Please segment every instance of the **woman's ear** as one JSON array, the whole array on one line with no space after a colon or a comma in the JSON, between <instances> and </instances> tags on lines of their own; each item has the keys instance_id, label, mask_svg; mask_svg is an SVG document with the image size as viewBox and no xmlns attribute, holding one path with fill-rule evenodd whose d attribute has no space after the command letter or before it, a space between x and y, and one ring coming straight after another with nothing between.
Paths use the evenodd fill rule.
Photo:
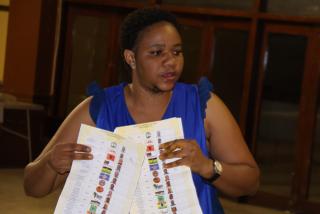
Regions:
<instances>
[{"instance_id":1,"label":"woman's ear","mask_svg":"<svg viewBox=\"0 0 320 214\"><path fill-rule=\"evenodd\" d=\"M124 52L124 58L126 62L131 68L133 71L136 67L135 58L135 55L133 51L128 49L125 49Z\"/></svg>"}]
</instances>

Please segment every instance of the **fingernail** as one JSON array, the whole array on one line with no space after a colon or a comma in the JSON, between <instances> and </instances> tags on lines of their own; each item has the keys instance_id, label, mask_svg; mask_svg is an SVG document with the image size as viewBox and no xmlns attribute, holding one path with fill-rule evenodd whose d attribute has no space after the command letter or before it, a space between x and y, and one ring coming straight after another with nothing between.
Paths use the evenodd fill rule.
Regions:
<instances>
[{"instance_id":1,"label":"fingernail","mask_svg":"<svg viewBox=\"0 0 320 214\"><path fill-rule=\"evenodd\" d=\"M89 160L90 159L93 159L93 155L88 155Z\"/></svg>"},{"instance_id":2,"label":"fingernail","mask_svg":"<svg viewBox=\"0 0 320 214\"><path fill-rule=\"evenodd\" d=\"M87 152L90 152L91 150L90 146L89 148L88 146L86 149Z\"/></svg>"}]
</instances>

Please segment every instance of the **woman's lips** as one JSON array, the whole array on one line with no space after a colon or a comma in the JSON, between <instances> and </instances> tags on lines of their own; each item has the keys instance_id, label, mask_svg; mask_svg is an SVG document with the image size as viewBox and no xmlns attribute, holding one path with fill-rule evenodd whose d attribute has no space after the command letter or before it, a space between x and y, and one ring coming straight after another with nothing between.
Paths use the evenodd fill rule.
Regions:
<instances>
[{"instance_id":1,"label":"woman's lips","mask_svg":"<svg viewBox=\"0 0 320 214\"><path fill-rule=\"evenodd\" d=\"M173 80L175 80L176 76L176 73L174 72L166 72L162 74L161 73L161 77L168 81Z\"/></svg>"}]
</instances>

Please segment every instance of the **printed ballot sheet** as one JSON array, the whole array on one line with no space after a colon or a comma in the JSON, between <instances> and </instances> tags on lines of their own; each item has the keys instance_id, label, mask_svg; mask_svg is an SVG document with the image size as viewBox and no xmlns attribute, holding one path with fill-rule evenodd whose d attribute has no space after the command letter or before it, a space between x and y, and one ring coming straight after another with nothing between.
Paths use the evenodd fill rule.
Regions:
<instances>
[{"instance_id":1,"label":"printed ballot sheet","mask_svg":"<svg viewBox=\"0 0 320 214\"><path fill-rule=\"evenodd\" d=\"M165 120L129 126L119 127L114 132L125 137L130 138L135 142L139 142L146 146L145 158L143 163L141 175L136 189L133 203L129 214L163 214L167 213L180 214L187 214L202 213L198 200L192 177L191 171L189 167L183 166L167 169L162 168L162 162L159 158L159 145L163 143L177 139L182 139L184 138L181 120L180 118L173 118Z\"/></svg>"},{"instance_id":2,"label":"printed ballot sheet","mask_svg":"<svg viewBox=\"0 0 320 214\"><path fill-rule=\"evenodd\" d=\"M145 147L143 144L137 144L133 142L129 142L124 138L111 132L82 124L80 130L77 143L85 144L92 147L93 160L77 160L73 161L71 170L59 199L55 211L56 214L82 214L109 213L116 214L129 213L133 197L138 180L141 173L141 167L144 159Z\"/></svg>"}]
</instances>

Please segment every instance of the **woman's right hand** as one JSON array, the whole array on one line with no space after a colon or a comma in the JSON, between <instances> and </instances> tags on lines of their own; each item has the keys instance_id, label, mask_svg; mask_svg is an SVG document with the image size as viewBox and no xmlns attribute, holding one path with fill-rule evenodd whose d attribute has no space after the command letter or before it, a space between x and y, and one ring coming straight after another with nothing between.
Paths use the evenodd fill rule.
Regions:
<instances>
[{"instance_id":1,"label":"woman's right hand","mask_svg":"<svg viewBox=\"0 0 320 214\"><path fill-rule=\"evenodd\" d=\"M71 143L57 143L51 150L48 154L49 155L48 160L48 165L56 172L61 175L70 172L71 167L73 159L74 160L90 160L94 157L91 153L91 149L89 146L81 144Z\"/></svg>"}]
</instances>

